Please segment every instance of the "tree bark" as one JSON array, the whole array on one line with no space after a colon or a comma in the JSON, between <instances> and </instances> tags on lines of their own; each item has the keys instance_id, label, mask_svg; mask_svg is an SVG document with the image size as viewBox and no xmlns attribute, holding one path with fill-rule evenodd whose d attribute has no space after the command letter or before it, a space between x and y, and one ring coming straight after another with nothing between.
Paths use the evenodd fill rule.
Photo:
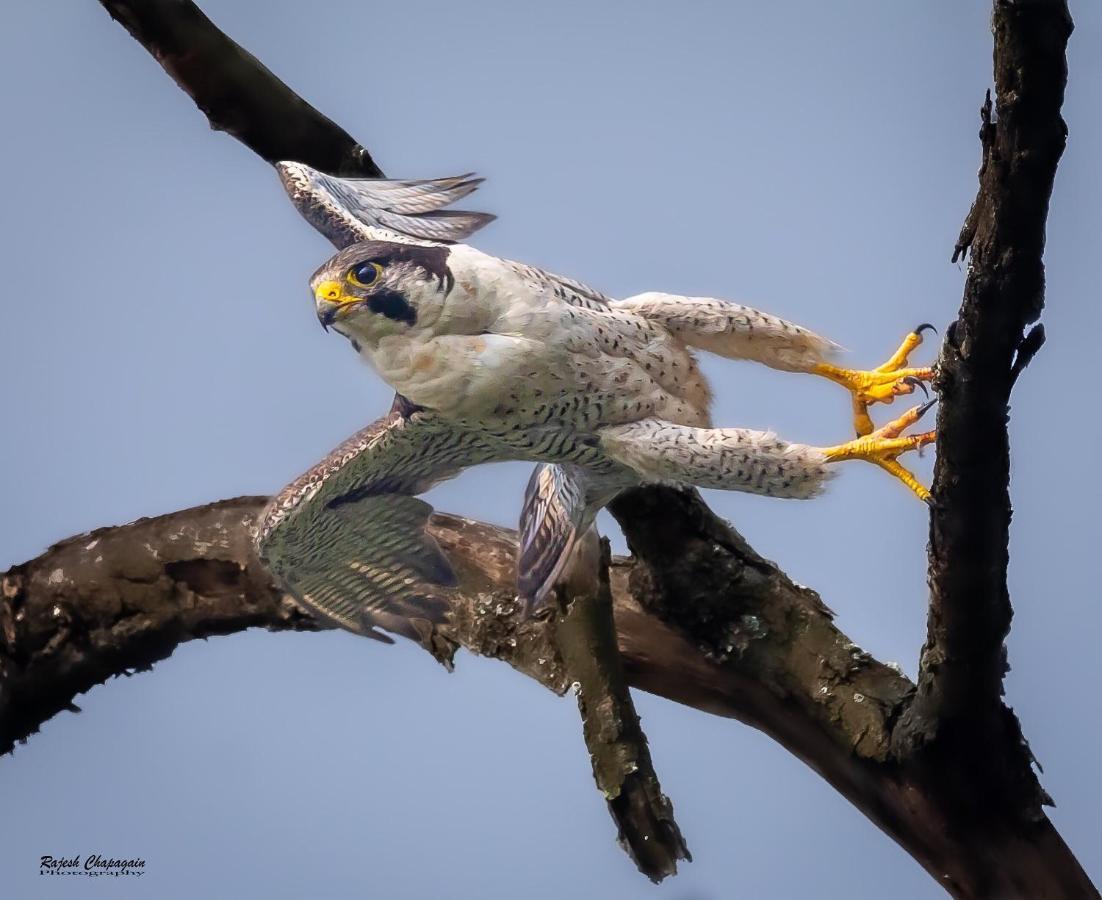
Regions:
<instances>
[{"instance_id":1,"label":"tree bark","mask_svg":"<svg viewBox=\"0 0 1102 900\"><path fill-rule=\"evenodd\" d=\"M1006 411L1010 388L1039 341L1021 334L1040 312L1043 283L1041 256L1048 199L1064 136L1060 108L1065 77L1064 51L1072 25L1061 0L996 0L995 65L998 118L985 126L980 191L957 246L973 253L961 316L948 332L938 378L943 397L932 519L930 624L918 685L861 651L832 623L831 613L813 591L796 585L707 509L695 493L654 487L624 494L612 505L634 557L612 562L611 583L617 637L627 683L710 713L731 716L765 732L811 766L899 844L955 898L1079 898L1100 896L1040 808L1043 801L1017 721L1000 697L1010 607L1005 582L1008 525ZM277 591L250 553L249 532L262 498L242 498L72 538L4 574L0 624L0 752L11 747L89 688L113 675L148 667L185 640L257 626L275 629L317 628ZM268 160L291 158L340 174L379 172L361 147L222 34L187 0L101 0L192 97L212 121ZM549 623L524 620L515 601L513 534L468 520L436 515L430 527L456 565L460 583L437 655L448 661L457 646L502 660L561 694L570 682ZM286 146L270 133L274 116L295 141Z\"/></svg>"},{"instance_id":2,"label":"tree bark","mask_svg":"<svg viewBox=\"0 0 1102 900\"><path fill-rule=\"evenodd\" d=\"M986 715L1000 716L1003 678L1006 668L1004 640L1010 628L1011 607L1006 578L1011 507L1009 494L1010 456L1008 429L1010 392L1019 373L1043 342L1043 330L1025 331L1041 315L1044 299L1044 241L1049 197L1068 131L1060 114L1067 74L1064 50L1073 26L1064 0L1022 3L998 0L994 17L997 114L993 119L990 92L982 108L980 188L952 258L971 252L962 306L957 320L950 326L938 361L936 387L941 398L930 535L930 608L928 638L923 652L918 698L911 712L912 740L926 740L944 726L987 731Z\"/></svg>"},{"instance_id":3,"label":"tree bark","mask_svg":"<svg viewBox=\"0 0 1102 900\"><path fill-rule=\"evenodd\" d=\"M585 741L591 757L595 781L606 800L611 815L618 828L618 841L641 871L657 883L677 871L677 861L692 858L673 816L672 804L662 792L643 731L630 694L617 641L609 568L611 559L608 540L598 540L595 530L584 535L569 571L556 591L559 608L554 625L554 640L577 698Z\"/></svg>"},{"instance_id":4,"label":"tree bark","mask_svg":"<svg viewBox=\"0 0 1102 900\"><path fill-rule=\"evenodd\" d=\"M915 690L910 680L862 651L832 623L832 615L815 592L795 584L688 492L639 491L618 501L625 521L662 510L669 527L633 531L632 542L651 558L614 559L610 571L617 639L628 684L715 715L735 718L765 732L814 769L901 846L955 897L1088 897L1098 895L1044 815L1026 832L1015 826L999 836L973 834L959 812L951 770L892 756L893 733ZM148 669L182 642L259 626L273 630L311 630L318 627L277 590L251 551L252 521L267 499L256 497L225 501L71 538L2 575L0 615L0 752L7 751L58 712L73 708L77 695L113 676ZM429 528L454 564L460 581L440 644L428 649L449 663L457 647L501 661L563 695L571 684L551 623L523 618L515 593L515 533L459 517L435 515ZM986 889L1005 877L1028 878L1026 892L993 893ZM1061 893L1035 887L1043 880L1070 885Z\"/></svg>"},{"instance_id":5,"label":"tree bark","mask_svg":"<svg viewBox=\"0 0 1102 900\"><path fill-rule=\"evenodd\" d=\"M1061 112L1067 76L1065 49L1073 27L1065 0L995 1L993 22L996 105L993 112L990 91L981 110L981 161L978 192L953 252L954 261L970 253L963 302L957 319L947 331L934 382L941 398L929 546L930 607L916 694L894 735L894 752L918 768L927 767L953 795L954 821L979 855L996 846L1006 846L1013 862L973 888L985 896L1083 896L1086 886L1046 866L1040 847L1051 849L1056 833L1049 831L1041 806L1051 802L1034 774L1032 757L1016 716L1003 700L1003 678L1008 668L1005 641L1013 614L1007 584L1011 511L1010 492L1009 400L1016 379L1044 342L1043 327L1034 324L1043 310L1045 225L1053 183L1068 133Z\"/></svg>"}]
</instances>

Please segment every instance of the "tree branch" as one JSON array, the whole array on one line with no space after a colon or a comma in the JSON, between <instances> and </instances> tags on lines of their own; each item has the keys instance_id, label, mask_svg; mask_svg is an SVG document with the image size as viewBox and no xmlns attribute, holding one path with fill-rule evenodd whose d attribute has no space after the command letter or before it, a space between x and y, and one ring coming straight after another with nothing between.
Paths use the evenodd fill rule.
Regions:
<instances>
[{"instance_id":1,"label":"tree branch","mask_svg":"<svg viewBox=\"0 0 1102 900\"><path fill-rule=\"evenodd\" d=\"M1097 894L1047 819L1041 816L1025 837L1017 829L994 844L989 834L974 836L958 820L954 785L923 763L892 758L892 730L914 691L912 682L862 651L833 625L831 613L813 591L795 584L699 502L694 493L662 489L630 492L616 502L623 522L644 521L662 509L666 527L633 526L629 540L648 561L616 559L610 571L618 646L629 685L714 714L736 718L768 734L811 766L957 897L1089 897ZM251 552L251 528L266 498L240 498L73 537L2 575L0 613L0 752L23 740L59 711L72 708L76 696L112 676L148 668L186 640L250 628L307 630L317 627L280 594ZM515 596L515 534L453 515L436 515L429 528L453 562L460 582L438 644L427 649L449 662L456 647L503 661L561 695L571 683L550 622L525 619ZM992 893L986 888L1007 881L1024 885L1024 892ZM1045 895L1037 885L1059 884L1061 877L1076 889Z\"/></svg>"},{"instance_id":2,"label":"tree branch","mask_svg":"<svg viewBox=\"0 0 1102 900\"><path fill-rule=\"evenodd\" d=\"M918 695L898 738L915 746L937 741L939 733L954 756L964 751L976 759L977 771L990 772L989 746L993 737L1011 753L1000 794L1016 814L1034 818L1045 798L1033 775L1016 720L1001 702L1011 608L1006 579L1010 517L1008 416L1010 392L1019 373L1040 347L1044 335L1039 326L1023 337L1026 328L1039 318L1043 304L1045 224L1053 182L1068 130L1060 114L1067 74L1065 51L1073 26L1064 0L1033 2L996 1L994 14L996 114L993 120L990 92L981 111L983 157L978 194L956 250L970 247L971 258L959 317L948 330L938 366L937 385L941 398L930 536L930 606L927 639L922 656Z\"/></svg>"},{"instance_id":3,"label":"tree branch","mask_svg":"<svg viewBox=\"0 0 1102 900\"><path fill-rule=\"evenodd\" d=\"M594 531L585 534L567 576L557 589L559 608L555 624L555 642L576 692L586 744L590 752L595 780L617 825L619 841L641 871L656 882L677 872L677 860L692 860L675 820L671 803L662 792L630 693L617 643L609 569L611 556L607 540L598 540Z\"/></svg>"},{"instance_id":4,"label":"tree branch","mask_svg":"<svg viewBox=\"0 0 1102 900\"><path fill-rule=\"evenodd\" d=\"M997 0L994 15L996 118L992 123L990 93L983 107L984 156L969 243L971 256L961 311L947 334L938 365L939 416L930 551L931 600L928 642L924 651L917 713L932 719L975 718L976 706L1000 706L1005 665L1004 639L1009 630L1011 607L1006 582L1010 517L1008 413L1018 351L1023 365L1037 350L1044 331L1034 331L1027 342L1024 330L1039 318L1043 306L1045 222L1057 166L1066 142L1067 128L1060 114L1067 77L1066 46L1073 26L1064 0L1021 2Z\"/></svg>"},{"instance_id":5,"label":"tree branch","mask_svg":"<svg viewBox=\"0 0 1102 900\"><path fill-rule=\"evenodd\" d=\"M1010 506L1009 398L1017 378L1044 342L1043 327L1024 330L1038 319L1043 308L1045 227L1053 182L1068 132L1060 113L1067 79L1066 48L1073 26L1065 0L995 0L993 24L996 107L993 116L990 90L981 109L982 160L977 195L958 240L952 259L971 253L962 306L947 334L938 364L936 386L941 398L929 547L930 607L916 695L895 732L893 750L915 768L941 772L943 787L955 793L952 820L977 843L976 851L1015 839L1036 846L1048 797L1033 772L1033 759L1015 714L1003 703L1003 679L1008 667L1005 643L1012 614L1007 582ZM1031 889L1036 896L1098 896L1085 877L1066 867L1039 870ZM1026 896L1024 887L1004 875L980 886L987 896Z\"/></svg>"},{"instance_id":6,"label":"tree branch","mask_svg":"<svg viewBox=\"0 0 1102 900\"><path fill-rule=\"evenodd\" d=\"M617 558L610 569L617 638L628 684L714 714L738 718L768 733L806 761L913 854L921 847L927 867L940 870L952 844L913 832L928 829L909 809L889 758L891 725L914 687L906 678L860 651L831 621L831 614L814 592L796 585L705 508L693 494L637 492L622 499L621 505L661 506L673 522L668 541L673 562L656 553L650 564ZM0 753L25 739L59 710L72 709L75 696L113 676L147 668L185 641L254 627L301 630L317 627L281 595L251 551L250 532L265 498L240 498L73 537L3 574L0 613ZM467 519L436 514L429 528L454 564L460 584L432 652L449 663L456 647L502 660L557 693L564 693L572 680L560 656L553 622L526 619L515 596L515 534ZM699 601L704 604L691 619L685 615ZM937 854L924 850L929 843L943 845ZM633 539L646 543L644 528Z\"/></svg>"},{"instance_id":7,"label":"tree branch","mask_svg":"<svg viewBox=\"0 0 1102 900\"><path fill-rule=\"evenodd\" d=\"M191 0L100 0L102 6L144 47L206 115L213 129L227 132L269 163L287 160L305 162L325 172L347 177L380 177L382 173L366 149L351 136L290 89L254 57L217 28Z\"/></svg>"},{"instance_id":8,"label":"tree branch","mask_svg":"<svg viewBox=\"0 0 1102 900\"><path fill-rule=\"evenodd\" d=\"M917 699L910 681L864 653L834 627L829 611L812 591L796 585L707 509L695 493L655 488L626 493L613 505L635 559L613 561L611 583L619 648L629 684L712 713L737 718L767 733L811 766L899 844L954 896L964 898L1095 897L1099 895L1036 803L1029 816L1011 815L996 801L989 815L977 815L977 797L993 800L1022 781L1021 754L1007 753L1011 766L994 765L974 787L972 769L937 751L953 704L955 678L938 675L940 651L953 669L971 614L958 608L962 563L954 557L960 536L947 516L967 515L968 488L951 483L956 464L974 468L964 438L977 384L1006 377L976 372L987 360L1004 361L1000 314L989 286L966 302L942 369L949 460L939 460L934 554L947 554ZM257 625L270 628L314 628L276 591L249 551L248 530L263 500L246 497L70 539L4 575L0 612L0 748L9 747L108 675L148 666L185 640ZM357 161L354 140L306 104L210 23L188 0L100 0L157 58L211 119L269 160L290 157L338 174L375 173L374 163ZM430 527L456 565L460 586L434 654L447 660L458 645L502 660L561 694L569 682L548 625L521 619L513 584L515 549L510 533L464 519L437 515ZM1024 186L1030 166L1053 164L1050 145L1035 155L1028 139L1046 131L1043 102L1059 101L1059 91L1004 112L1005 77L998 77L1000 123L983 184L1003 165L1014 186L1007 200L978 206L966 242L973 244L974 265L992 262L1004 301L1015 309L1029 293L1030 262L1000 261L996 250L1013 242L998 230L1024 219L1028 235L1019 245L1039 248L1052 173ZM1019 50L1018 63L1062 80L1050 63L1066 41L1048 3L997 5L997 39ZM984 737L1021 749L1017 724L1001 704L985 719L996 728ZM996 594L971 618L998 623L1002 606ZM293 146L269 144L280 129L299 136ZM1013 33L1024 24L1043 28L1036 41ZM979 640L977 659L990 663L990 641ZM1004 421L991 433L981 416L982 434L1006 435Z\"/></svg>"}]
</instances>

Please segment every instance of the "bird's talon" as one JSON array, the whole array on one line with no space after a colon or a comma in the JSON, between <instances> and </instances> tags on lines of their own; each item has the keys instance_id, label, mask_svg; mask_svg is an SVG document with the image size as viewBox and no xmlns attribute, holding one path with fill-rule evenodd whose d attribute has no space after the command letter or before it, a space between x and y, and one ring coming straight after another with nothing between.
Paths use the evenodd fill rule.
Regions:
<instances>
[{"instance_id":1,"label":"bird's talon","mask_svg":"<svg viewBox=\"0 0 1102 900\"><path fill-rule=\"evenodd\" d=\"M933 404L933 400L912 408L896 419L868 434L846 443L822 451L829 462L858 459L876 464L900 480L923 501L929 501L929 492L908 469L898 462L898 457L911 450L918 451L921 457L923 448L935 441L935 433L931 431L917 434L903 435L904 431L920 418Z\"/></svg>"},{"instance_id":2,"label":"bird's talon","mask_svg":"<svg viewBox=\"0 0 1102 900\"><path fill-rule=\"evenodd\" d=\"M925 383L918 378L912 375L908 375L901 379L902 383L908 384L915 388L920 388L928 399L929 395L929 391Z\"/></svg>"},{"instance_id":3,"label":"bird's talon","mask_svg":"<svg viewBox=\"0 0 1102 900\"><path fill-rule=\"evenodd\" d=\"M857 435L862 436L871 434L874 427L868 415L868 407L877 403L891 403L896 397L911 394L919 387L928 398L929 392L926 383L933 379L933 369L929 367L913 367L909 365L909 355L923 342L922 333L927 330L937 331L930 323L923 323L906 336L894 354L880 366L870 370L856 370L843 368L824 363L814 367L816 373L847 388L853 396L854 426Z\"/></svg>"}]
</instances>

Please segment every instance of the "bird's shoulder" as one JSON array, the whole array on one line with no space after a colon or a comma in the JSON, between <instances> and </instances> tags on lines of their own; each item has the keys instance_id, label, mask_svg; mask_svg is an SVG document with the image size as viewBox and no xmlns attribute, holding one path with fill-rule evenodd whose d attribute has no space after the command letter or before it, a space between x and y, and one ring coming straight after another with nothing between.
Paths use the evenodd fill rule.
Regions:
<instances>
[{"instance_id":1,"label":"bird's shoulder","mask_svg":"<svg viewBox=\"0 0 1102 900\"><path fill-rule=\"evenodd\" d=\"M465 244L456 244L451 249L452 271L458 283L463 284L465 277L468 287L477 287L503 289L515 294L524 294L581 308L598 310L610 308L611 300L607 295L578 280L552 272L533 265L490 255Z\"/></svg>"},{"instance_id":2,"label":"bird's shoulder","mask_svg":"<svg viewBox=\"0 0 1102 900\"><path fill-rule=\"evenodd\" d=\"M648 357L673 353L683 356L688 353L680 340L661 323L628 308L622 308L609 296L579 281L528 264L493 256L465 245L457 245L452 248L455 263L452 268L459 294L454 303L453 318L474 321L477 317L474 313L492 312L493 322L483 331L526 338L510 350L528 352L527 339L540 341L548 345L532 358L553 358L561 353L622 358Z\"/></svg>"}]
</instances>

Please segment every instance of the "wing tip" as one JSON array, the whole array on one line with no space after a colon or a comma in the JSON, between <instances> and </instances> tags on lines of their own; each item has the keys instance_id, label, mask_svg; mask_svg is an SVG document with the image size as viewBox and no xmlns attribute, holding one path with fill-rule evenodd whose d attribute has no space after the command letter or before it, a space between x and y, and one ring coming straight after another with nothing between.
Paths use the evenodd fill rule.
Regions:
<instances>
[{"instance_id":1,"label":"wing tip","mask_svg":"<svg viewBox=\"0 0 1102 900\"><path fill-rule=\"evenodd\" d=\"M498 218L492 213L444 209L476 190L486 180L474 172L434 179L396 180L373 178L347 178L327 174L304 163L291 160L282 160L273 163L283 187L297 207L313 222L313 218L302 207L320 203L337 208L341 214L363 225L393 230L415 239L455 242L464 240Z\"/></svg>"}]
</instances>

